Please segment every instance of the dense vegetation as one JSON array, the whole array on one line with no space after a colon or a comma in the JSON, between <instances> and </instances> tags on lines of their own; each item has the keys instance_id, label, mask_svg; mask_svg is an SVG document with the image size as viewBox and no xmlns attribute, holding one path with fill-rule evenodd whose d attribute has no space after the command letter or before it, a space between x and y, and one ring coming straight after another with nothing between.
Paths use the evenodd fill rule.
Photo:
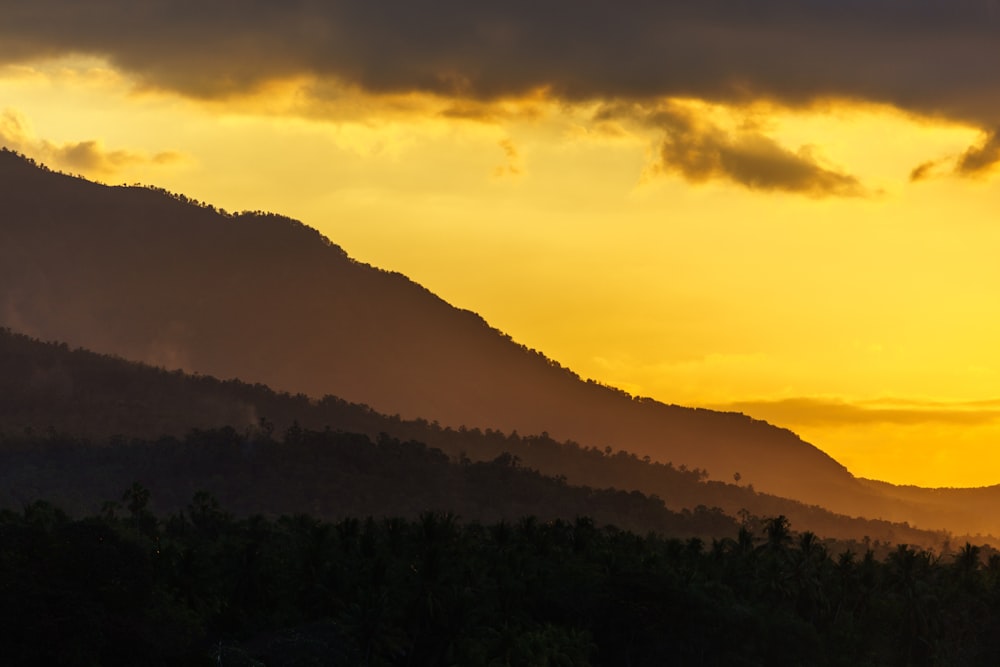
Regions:
<instances>
[{"instance_id":1,"label":"dense vegetation","mask_svg":"<svg viewBox=\"0 0 1000 667\"><path fill-rule=\"evenodd\" d=\"M726 484L705 479L704 471L652 461L624 451L557 442L546 434L527 436L488 429L447 428L433 422L400 419L330 396L317 401L304 396L275 392L264 386L166 371L57 344L46 344L0 328L0 478L0 506L17 507L37 499L59 500L72 508L91 512L99 501L136 478L153 487L165 510L179 509L197 488L210 488L231 508L240 509L242 493L219 486L226 479L243 479L269 469L263 465L236 472L248 456L196 457L204 433L229 423L236 431L222 434L220 442L229 442L229 455L243 451L234 441L256 439L265 428L277 440L288 430L337 431L362 434L376 443L383 434L403 442L419 442L445 453L452 461L491 462L505 455L516 457L523 466L553 477L563 477L569 484L640 492L661 498L669 508L719 507L734 517L742 510L758 516L786 515L798 526L828 537L844 539L867 537L885 543L903 542L942 549L950 537L941 531L918 530L905 524L840 516L819 508L755 491L751 483ZM121 445L161 442L154 454L118 448L86 452L88 446L111 442ZM159 469L142 466L144 461L188 457ZM274 511L313 511L312 504L274 506ZM297 465L306 476L319 470L303 461ZM377 506L354 507L360 513L381 511ZM282 455L298 452L308 462L309 451L291 448ZM217 468L223 460L230 466L224 476ZM255 489L271 488L257 476ZM323 480L316 476L314 487L323 488ZM30 456L32 447L48 453ZM207 444L206 452L224 445ZM275 479L275 487L285 487L283 480ZM265 511L261 504L246 511ZM174 479L165 470L179 470ZM344 469L331 466L331 474ZM401 512L400 506L386 511Z\"/></svg>"},{"instance_id":2,"label":"dense vegetation","mask_svg":"<svg viewBox=\"0 0 1000 667\"><path fill-rule=\"evenodd\" d=\"M20 507L39 499L63 505L77 515L98 510L102 502L136 480L152 492L157 512L179 512L196 491L208 490L239 516L306 513L329 521L359 515L415 517L426 511L452 512L477 521L512 520L529 513L545 520L589 515L599 522L638 530L707 537L729 534L735 529L736 521L719 510L702 507L677 512L667 509L662 500L638 492L567 485L566 478L547 476L521 465L517 457L505 452L491 462L452 461L439 450L384 436L373 442L366 435L292 428L278 442L267 424L248 435L229 428L192 431L183 441L167 437L156 441L124 440L101 446L59 436L11 439L0 445L0 507Z\"/></svg>"},{"instance_id":3,"label":"dense vegetation","mask_svg":"<svg viewBox=\"0 0 1000 667\"><path fill-rule=\"evenodd\" d=\"M27 665L554 665L995 665L1000 658L1000 555L984 560L978 548L970 545L948 560L902 545L881 561L870 552L830 554L811 532L793 536L783 516L767 521L757 536L745 527L730 538L706 543L597 527L590 519L463 523L450 514L426 513L413 520L347 518L332 524L303 515L233 519L208 494L198 494L184 511L159 519L148 511L149 492L135 484L100 515L75 520L46 502L0 513L0 653L8 664Z\"/></svg>"},{"instance_id":4,"label":"dense vegetation","mask_svg":"<svg viewBox=\"0 0 1000 667\"><path fill-rule=\"evenodd\" d=\"M0 152L5 181L0 270L5 322L35 331L71 331L85 342L164 365L209 369L238 343L247 347L218 368L286 383L313 372L320 388L332 378L397 403L452 400L474 424L522 411L518 424L547 424L557 414L603 446L585 446L552 438L389 417L345 400L275 392L265 386L169 372L0 330L0 653L4 665L993 665L1000 659L1000 555L988 546L953 549L946 533L844 516L754 490L753 485L813 491L821 483L850 507L911 517L922 507L862 484L792 434L744 417L656 404L585 383L535 352L513 344L472 313L460 313L401 277L358 265L314 231L286 219L258 213L230 215L154 189L104 188L42 171ZM708 481L706 472L602 445L692 456L707 448L757 468L725 471L737 484ZM991 526L964 507L951 525Z\"/></svg>"}]
</instances>

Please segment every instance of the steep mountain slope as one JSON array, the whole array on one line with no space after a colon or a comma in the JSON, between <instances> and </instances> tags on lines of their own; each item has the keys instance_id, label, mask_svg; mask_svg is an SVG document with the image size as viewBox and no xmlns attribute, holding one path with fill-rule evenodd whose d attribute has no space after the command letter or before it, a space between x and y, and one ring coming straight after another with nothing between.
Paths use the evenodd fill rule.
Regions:
<instances>
[{"instance_id":1,"label":"steep mountain slope","mask_svg":"<svg viewBox=\"0 0 1000 667\"><path fill-rule=\"evenodd\" d=\"M406 278L355 262L316 231L288 219L262 214L226 215L161 191L135 187L108 187L44 170L12 152L2 152L0 164L0 324L36 336L168 367L267 384L275 388L317 396L331 393L389 414L424 418L450 425L548 433L586 445L611 445L660 460L706 469L716 479L730 479L736 471L755 488L851 513L871 512L878 495L861 485L836 461L790 432L744 416L669 406L586 382L539 354L516 344L471 312L457 310Z\"/></svg>"}]
</instances>

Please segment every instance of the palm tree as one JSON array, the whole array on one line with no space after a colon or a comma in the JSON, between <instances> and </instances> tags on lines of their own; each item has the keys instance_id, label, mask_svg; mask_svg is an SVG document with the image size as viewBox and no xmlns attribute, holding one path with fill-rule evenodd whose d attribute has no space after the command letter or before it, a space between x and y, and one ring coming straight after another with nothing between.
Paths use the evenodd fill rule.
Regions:
<instances>
[{"instance_id":1,"label":"palm tree","mask_svg":"<svg viewBox=\"0 0 1000 667\"><path fill-rule=\"evenodd\" d=\"M763 546L770 551L775 552L784 552L792 541L792 537L789 520L783 515L781 515L765 520L764 529L766 540Z\"/></svg>"}]
</instances>

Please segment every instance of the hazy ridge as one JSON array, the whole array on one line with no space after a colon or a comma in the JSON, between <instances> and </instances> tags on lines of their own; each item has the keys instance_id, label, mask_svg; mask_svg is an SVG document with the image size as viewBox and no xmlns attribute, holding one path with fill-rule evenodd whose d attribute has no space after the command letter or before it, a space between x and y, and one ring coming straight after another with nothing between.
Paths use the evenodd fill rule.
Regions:
<instances>
[{"instance_id":1,"label":"hazy ridge","mask_svg":"<svg viewBox=\"0 0 1000 667\"><path fill-rule=\"evenodd\" d=\"M973 503L949 503L942 514L935 494L912 495L860 481L830 457L787 430L741 415L667 405L585 381L541 354L517 344L469 311L459 311L403 276L355 262L316 231L287 218L263 213L228 214L154 188L105 186L42 169L17 154L0 151L0 204L5 212L0 231L0 324L27 334L170 368L244 380L316 398L332 394L403 419L422 419L449 427L549 435L556 441L573 440L583 448L622 450L660 462L706 470L714 480L730 480L737 471L755 490L819 505L838 513L913 522L925 527L972 533L1000 531Z\"/></svg>"},{"instance_id":2,"label":"hazy ridge","mask_svg":"<svg viewBox=\"0 0 1000 667\"><path fill-rule=\"evenodd\" d=\"M296 483L321 497L329 485L357 487L357 480L345 482L337 466L324 467L338 474L314 479L319 460L352 443L361 449L387 438L432 447L456 463L489 463L505 459L571 485L642 492L674 512L718 507L734 518L744 511L758 517L786 515L796 528L841 540L869 539L887 544L903 542L938 549L950 538L945 532L917 529L903 524L852 518L741 486L706 480L702 471L645 461L623 450L608 451L555 441L546 434L521 436L494 431L457 430L420 420L401 420L329 395L319 400L272 391L265 386L166 371L0 330L0 364L7 370L0 382L0 444L6 504L15 506L41 498L56 498L81 511L96 511L104 501L137 478L160 495L160 508L172 511L182 508L194 491L209 487L232 508L250 511L303 511L308 503L279 500L269 510L267 503L244 497L239 484L273 499L283 494L263 487L287 487L287 479L266 479L261 471L297 465ZM448 481L435 458L437 475L414 482L412 472L371 484L358 513L385 511L408 516L428 507L444 508L444 496L420 487ZM265 465L245 451L256 441L285 441L312 430L310 448L272 448L266 458L286 456L299 461ZM598 501L591 513L604 520L643 530L653 529L664 518L630 518L619 509L612 513ZM698 522L689 521L685 529L703 534L730 535L734 523L702 513ZM336 503L328 499L325 518L335 518L356 502L339 495ZM523 510L542 515L554 508L522 501ZM220 464L242 482L234 486L220 477ZM491 495L496 510L508 506L504 491ZM320 432L358 435L325 441ZM374 489L391 489L392 500L380 500ZM408 506L398 495L401 487L413 494ZM635 498L631 509L638 511L647 501ZM462 506L469 506L460 493L451 497ZM675 529L686 525L675 519ZM174 476L179 465L184 475Z\"/></svg>"},{"instance_id":3,"label":"hazy ridge","mask_svg":"<svg viewBox=\"0 0 1000 667\"><path fill-rule=\"evenodd\" d=\"M7 213L0 234L2 324L34 336L168 367L265 383L274 388L314 396L334 394L390 414L435 420L448 425L548 433L586 445L625 447L637 453L705 469L722 480L737 472L759 489L824 504L845 491L862 489L840 464L791 433L739 415L669 406L589 383L536 352L516 344L471 312L457 310L402 276L354 262L315 231L279 216L256 214L226 215L150 189L103 186L36 168L13 153L0 154L1 204Z\"/></svg>"}]
</instances>

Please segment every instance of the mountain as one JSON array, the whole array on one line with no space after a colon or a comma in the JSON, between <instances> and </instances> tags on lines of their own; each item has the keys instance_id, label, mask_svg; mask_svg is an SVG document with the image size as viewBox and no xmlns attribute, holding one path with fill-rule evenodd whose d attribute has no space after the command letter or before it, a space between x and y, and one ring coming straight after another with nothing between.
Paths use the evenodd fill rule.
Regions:
<instances>
[{"instance_id":1,"label":"mountain","mask_svg":"<svg viewBox=\"0 0 1000 667\"><path fill-rule=\"evenodd\" d=\"M331 396L315 400L237 381L172 372L55 343L44 343L0 328L0 484L0 507L17 508L38 499L60 502L78 513L95 511L136 479L153 491L160 511L180 511L197 490L209 490L228 507L244 514L310 511L330 520L348 514L412 515L429 509L461 512L464 517L492 520L530 514L547 519L583 515L637 530L731 537L737 516L787 517L795 528L856 545L864 537L881 544L910 543L937 550L948 544L949 534L889 522L847 517L738 485L706 480L702 472L647 461L620 450L614 453L555 441L547 435L525 436L442 427L423 420L401 420ZM961 532L971 517L957 517L951 529Z\"/></svg>"},{"instance_id":2,"label":"mountain","mask_svg":"<svg viewBox=\"0 0 1000 667\"><path fill-rule=\"evenodd\" d=\"M35 336L170 368L267 384L275 389L317 397L333 394L388 414L427 419L451 426L546 434L586 446L611 447L707 471L714 480L729 480L736 473L759 490L852 514L881 517L884 503L879 490L861 483L835 460L790 432L740 414L685 408L643 399L582 379L541 354L516 343L473 313L454 308L407 278L351 260L344 251L314 230L292 220L266 213L229 214L152 187L109 187L48 170L15 153L3 151L0 162L0 325Z\"/></svg>"}]
</instances>

